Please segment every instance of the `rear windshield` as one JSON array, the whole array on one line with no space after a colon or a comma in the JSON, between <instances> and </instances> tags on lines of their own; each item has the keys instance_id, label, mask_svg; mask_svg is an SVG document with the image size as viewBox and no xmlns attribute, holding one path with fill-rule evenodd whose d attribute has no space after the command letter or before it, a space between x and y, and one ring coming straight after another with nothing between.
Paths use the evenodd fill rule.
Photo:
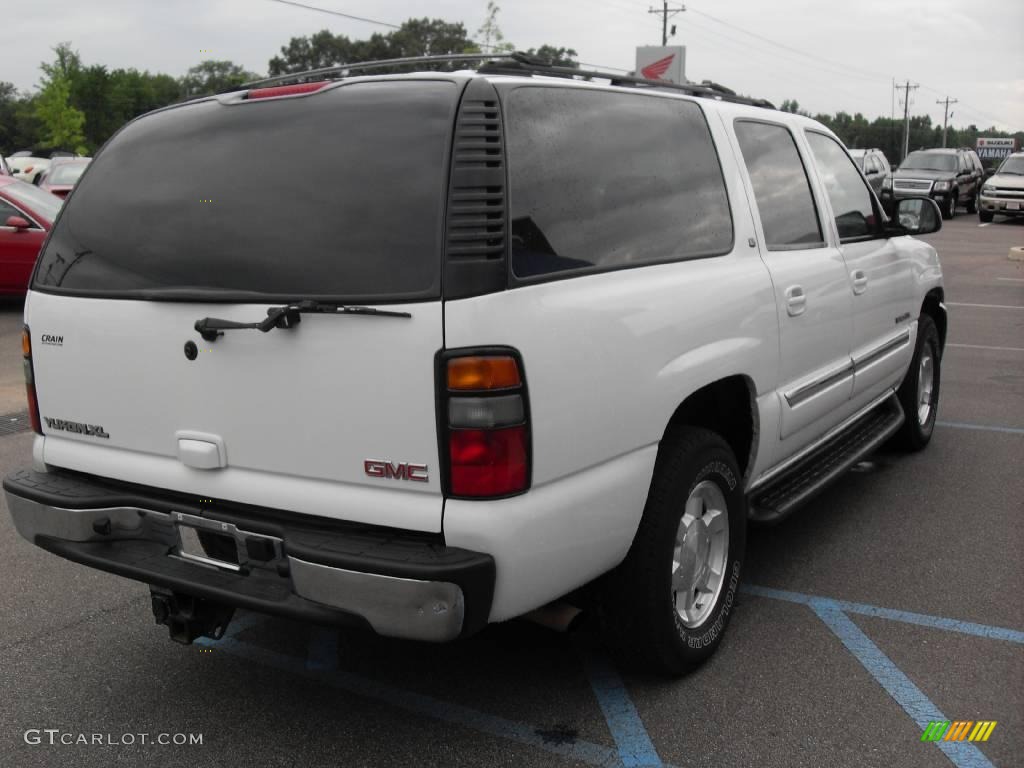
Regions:
<instances>
[{"instance_id":1,"label":"rear windshield","mask_svg":"<svg viewBox=\"0 0 1024 768\"><path fill-rule=\"evenodd\" d=\"M299 298L380 301L432 298L440 295L441 234L451 128L459 90L453 82L409 80L354 83L305 96L224 104L211 100L155 113L129 125L100 153L71 196L38 263L32 287L50 292L111 297L213 300L289 300Z\"/></svg>"}]
</instances>

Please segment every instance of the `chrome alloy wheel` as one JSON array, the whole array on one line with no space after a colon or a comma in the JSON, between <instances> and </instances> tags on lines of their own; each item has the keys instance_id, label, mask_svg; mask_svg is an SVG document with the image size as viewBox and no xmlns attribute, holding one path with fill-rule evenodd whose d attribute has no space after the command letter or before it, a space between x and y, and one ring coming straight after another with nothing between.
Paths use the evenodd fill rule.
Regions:
<instances>
[{"instance_id":1,"label":"chrome alloy wheel","mask_svg":"<svg viewBox=\"0 0 1024 768\"><path fill-rule=\"evenodd\" d=\"M686 501L684 512L676 533L673 556L671 584L673 603L682 623L688 628L697 627L707 618L718 598L725 580L725 572L729 549L729 532L727 504L723 493L714 482L705 480L695 486Z\"/></svg>"},{"instance_id":2,"label":"chrome alloy wheel","mask_svg":"<svg viewBox=\"0 0 1024 768\"><path fill-rule=\"evenodd\" d=\"M917 414L918 424L922 427L926 426L932 413L935 367L935 363L931 348L928 344L923 344L919 364L917 394Z\"/></svg>"}]
</instances>

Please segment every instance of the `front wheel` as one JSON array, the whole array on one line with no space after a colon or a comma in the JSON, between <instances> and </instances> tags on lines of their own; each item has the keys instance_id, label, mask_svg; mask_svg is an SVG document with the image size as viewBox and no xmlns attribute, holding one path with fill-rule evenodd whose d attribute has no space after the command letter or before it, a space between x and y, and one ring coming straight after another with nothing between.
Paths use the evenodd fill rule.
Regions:
<instances>
[{"instance_id":1,"label":"front wheel","mask_svg":"<svg viewBox=\"0 0 1024 768\"><path fill-rule=\"evenodd\" d=\"M951 220L955 217L958 201L958 197L956 191L951 191L947 199L945 207L942 213L944 219Z\"/></svg>"},{"instance_id":2,"label":"front wheel","mask_svg":"<svg viewBox=\"0 0 1024 768\"><path fill-rule=\"evenodd\" d=\"M939 336L934 322L928 314L922 314L919 319L915 352L907 374L897 393L906 418L895 438L904 448L915 451L923 449L930 441L935 424L941 380L941 353Z\"/></svg>"},{"instance_id":3,"label":"front wheel","mask_svg":"<svg viewBox=\"0 0 1024 768\"><path fill-rule=\"evenodd\" d=\"M601 611L606 635L615 647L646 668L663 674L680 675L707 660L718 647L730 617L739 583L746 542L746 501L735 456L722 438L707 429L684 427L672 430L662 442L648 499L634 542L624 562L605 578Z\"/></svg>"}]
</instances>

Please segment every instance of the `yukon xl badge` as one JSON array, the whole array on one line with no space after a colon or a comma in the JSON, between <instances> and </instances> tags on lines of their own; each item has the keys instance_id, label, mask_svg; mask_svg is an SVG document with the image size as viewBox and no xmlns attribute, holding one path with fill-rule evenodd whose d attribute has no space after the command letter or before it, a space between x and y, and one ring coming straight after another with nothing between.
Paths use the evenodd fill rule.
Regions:
<instances>
[{"instance_id":1,"label":"yukon xl badge","mask_svg":"<svg viewBox=\"0 0 1024 768\"><path fill-rule=\"evenodd\" d=\"M388 460L364 460L364 472L368 477L387 479L396 479L419 482L428 482L428 468L426 464L405 463L407 462L393 463Z\"/></svg>"},{"instance_id":2,"label":"yukon xl badge","mask_svg":"<svg viewBox=\"0 0 1024 768\"><path fill-rule=\"evenodd\" d=\"M47 417L43 417L48 428L52 430L59 430L102 438L109 439L109 435L102 426L96 425L92 425L71 421Z\"/></svg>"}]
</instances>

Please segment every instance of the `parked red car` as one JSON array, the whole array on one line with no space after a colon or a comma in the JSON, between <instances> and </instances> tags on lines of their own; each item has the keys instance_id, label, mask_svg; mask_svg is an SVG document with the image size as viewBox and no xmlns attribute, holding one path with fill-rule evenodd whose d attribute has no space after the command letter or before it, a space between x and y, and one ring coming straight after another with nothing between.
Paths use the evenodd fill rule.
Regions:
<instances>
[{"instance_id":1,"label":"parked red car","mask_svg":"<svg viewBox=\"0 0 1024 768\"><path fill-rule=\"evenodd\" d=\"M37 257L44 240L63 202L60 198L27 183L9 176L0 176L0 295L24 295Z\"/></svg>"},{"instance_id":2,"label":"parked red car","mask_svg":"<svg viewBox=\"0 0 1024 768\"><path fill-rule=\"evenodd\" d=\"M53 159L37 185L41 188L61 198L65 198L74 186L90 162L91 158L61 158Z\"/></svg>"}]
</instances>

